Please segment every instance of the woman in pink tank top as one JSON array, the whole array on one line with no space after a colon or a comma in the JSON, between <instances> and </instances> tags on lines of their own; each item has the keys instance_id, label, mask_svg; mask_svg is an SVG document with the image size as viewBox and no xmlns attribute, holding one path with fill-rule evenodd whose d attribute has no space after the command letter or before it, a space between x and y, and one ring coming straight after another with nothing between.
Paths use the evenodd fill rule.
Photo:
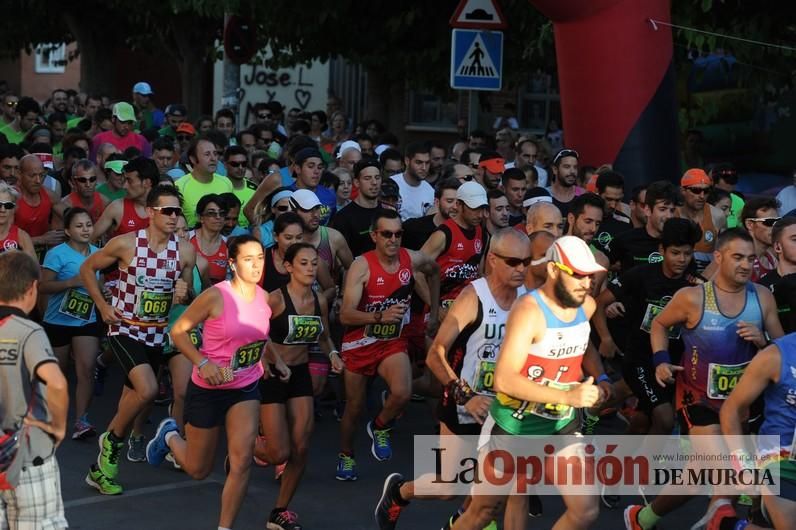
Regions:
<instances>
[{"instance_id":1,"label":"woman in pink tank top","mask_svg":"<svg viewBox=\"0 0 796 530\"><path fill-rule=\"evenodd\" d=\"M225 483L219 522L219 527L232 528L247 487L259 417L259 381L264 373L262 359L269 332L271 311L268 305L268 294L258 285L264 268L264 252L261 244L252 236L246 235L232 239L229 248L229 262L234 278L220 283L200 294L171 328L172 344L193 363L194 367L185 400L185 440L180 436L174 418L165 418L147 447L147 461L157 467L170 451L181 468L196 480L205 479L213 467L215 449L221 426L226 426L229 464L229 472ZM203 339L199 350L194 345L188 333L203 322ZM287 369L284 364L277 362L277 370Z\"/></svg>"}]
</instances>

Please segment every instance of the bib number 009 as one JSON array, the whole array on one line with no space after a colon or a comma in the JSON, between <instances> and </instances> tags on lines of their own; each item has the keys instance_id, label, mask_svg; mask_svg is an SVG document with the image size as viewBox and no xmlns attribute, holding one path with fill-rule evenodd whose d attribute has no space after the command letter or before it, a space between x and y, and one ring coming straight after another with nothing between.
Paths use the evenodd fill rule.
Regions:
<instances>
[{"instance_id":1,"label":"bib number 009","mask_svg":"<svg viewBox=\"0 0 796 530\"><path fill-rule=\"evenodd\" d=\"M375 324L371 324L366 327L365 336L368 337L379 340L387 340L396 338L400 335L402 324L400 323L377 323Z\"/></svg>"}]
</instances>

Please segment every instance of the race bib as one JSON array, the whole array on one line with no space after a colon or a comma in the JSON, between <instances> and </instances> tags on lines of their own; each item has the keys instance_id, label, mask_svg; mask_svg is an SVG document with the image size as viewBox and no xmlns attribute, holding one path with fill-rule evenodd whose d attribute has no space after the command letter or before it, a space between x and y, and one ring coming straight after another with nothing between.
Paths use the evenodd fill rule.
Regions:
<instances>
[{"instance_id":1,"label":"race bib","mask_svg":"<svg viewBox=\"0 0 796 530\"><path fill-rule=\"evenodd\" d=\"M194 347L199 348L202 344L202 336L201 331L198 327L189 331L189 336Z\"/></svg>"},{"instance_id":2,"label":"race bib","mask_svg":"<svg viewBox=\"0 0 796 530\"><path fill-rule=\"evenodd\" d=\"M231 367L233 371L236 371L248 368L259 362L263 354L266 342L267 341L256 341L242 346L236 351L232 360Z\"/></svg>"},{"instance_id":3,"label":"race bib","mask_svg":"<svg viewBox=\"0 0 796 530\"><path fill-rule=\"evenodd\" d=\"M364 336L378 340L388 340L398 338L402 332L403 322L399 323L378 323L367 325L364 332Z\"/></svg>"},{"instance_id":4,"label":"race bib","mask_svg":"<svg viewBox=\"0 0 796 530\"><path fill-rule=\"evenodd\" d=\"M445 299L447 300L442 300L440 303L440 307L443 309L449 309L453 304L455 300L456 299Z\"/></svg>"},{"instance_id":5,"label":"race bib","mask_svg":"<svg viewBox=\"0 0 796 530\"><path fill-rule=\"evenodd\" d=\"M496 393L492 390L494 382L494 378L495 362L487 360L481 360L478 364L475 376L475 385L472 389L479 394L492 396Z\"/></svg>"},{"instance_id":6,"label":"race bib","mask_svg":"<svg viewBox=\"0 0 796 530\"><path fill-rule=\"evenodd\" d=\"M741 377L748 363L733 365L725 365L714 363L709 363L708 380L707 394L708 398L725 400L734 388Z\"/></svg>"},{"instance_id":7,"label":"race bib","mask_svg":"<svg viewBox=\"0 0 796 530\"><path fill-rule=\"evenodd\" d=\"M173 293L169 292L164 292L142 291L138 304L137 316L144 319L151 320L156 320L165 319L168 315L171 308Z\"/></svg>"},{"instance_id":8,"label":"race bib","mask_svg":"<svg viewBox=\"0 0 796 530\"><path fill-rule=\"evenodd\" d=\"M658 314L662 312L663 308L664 307L653 304L648 304L644 317L641 324L640 329L648 333L651 333L651 325L653 320ZM668 329L668 338L672 340L679 339L681 334L681 330L679 326L675 326Z\"/></svg>"},{"instance_id":9,"label":"race bib","mask_svg":"<svg viewBox=\"0 0 796 530\"><path fill-rule=\"evenodd\" d=\"M94 305L93 301L89 295L74 288L70 288L62 300L59 309L60 313L73 318L85 321L89 320L94 310Z\"/></svg>"},{"instance_id":10,"label":"race bib","mask_svg":"<svg viewBox=\"0 0 796 530\"><path fill-rule=\"evenodd\" d=\"M563 404L545 403L535 403L530 409L530 413L548 420L558 421L571 419L574 414L574 410L571 406ZM565 390L569 390L570 384L557 383L553 381L545 381L545 384L553 388Z\"/></svg>"},{"instance_id":11,"label":"race bib","mask_svg":"<svg viewBox=\"0 0 796 530\"><path fill-rule=\"evenodd\" d=\"M283 344L312 344L317 343L320 336L323 332L323 326L321 317L316 315L288 315L288 333Z\"/></svg>"}]
</instances>

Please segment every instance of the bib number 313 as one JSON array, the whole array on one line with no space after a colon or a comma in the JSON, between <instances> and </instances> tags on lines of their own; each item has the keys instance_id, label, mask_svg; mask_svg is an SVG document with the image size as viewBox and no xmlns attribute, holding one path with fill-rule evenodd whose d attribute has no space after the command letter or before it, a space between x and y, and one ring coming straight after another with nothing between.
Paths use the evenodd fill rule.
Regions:
<instances>
[{"instance_id":1,"label":"bib number 313","mask_svg":"<svg viewBox=\"0 0 796 530\"><path fill-rule=\"evenodd\" d=\"M259 362L262 356L265 347L266 341L256 341L240 347L236 352L232 360L231 368L236 371L248 368Z\"/></svg>"}]
</instances>

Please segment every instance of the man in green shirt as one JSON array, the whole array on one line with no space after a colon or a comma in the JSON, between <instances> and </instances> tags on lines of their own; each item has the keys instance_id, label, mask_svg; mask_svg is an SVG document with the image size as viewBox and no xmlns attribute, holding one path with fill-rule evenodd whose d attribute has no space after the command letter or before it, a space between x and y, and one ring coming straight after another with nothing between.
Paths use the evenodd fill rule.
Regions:
<instances>
[{"instance_id":1,"label":"man in green shirt","mask_svg":"<svg viewBox=\"0 0 796 530\"><path fill-rule=\"evenodd\" d=\"M5 135L9 143L20 144L23 140L28 132L38 123L41 113L41 109L38 103L33 99L29 97L22 97L17 104L16 109L17 116L13 122L1 128L0 133Z\"/></svg>"},{"instance_id":2,"label":"man in green shirt","mask_svg":"<svg viewBox=\"0 0 796 530\"><path fill-rule=\"evenodd\" d=\"M252 182L244 177L248 166L248 158L247 151L243 147L235 145L227 148L224 154L224 160L227 171L227 176L232 184L233 188L232 193L240 200L241 204L238 223L241 227L246 228L250 224L243 213L243 209L255 193L257 186Z\"/></svg>"},{"instance_id":3,"label":"man in green shirt","mask_svg":"<svg viewBox=\"0 0 796 530\"><path fill-rule=\"evenodd\" d=\"M97 192L104 196L110 201L122 198L126 196L126 190L124 186L125 179L123 173L126 163L121 154L112 153L104 163L103 168L104 168L107 181L97 187Z\"/></svg>"},{"instance_id":4,"label":"man in green shirt","mask_svg":"<svg viewBox=\"0 0 796 530\"><path fill-rule=\"evenodd\" d=\"M154 128L159 129L162 127L164 120L164 113L153 102L154 93L149 83L145 82L137 82L133 88L133 98L135 106L140 109L142 118L141 123L142 130Z\"/></svg>"},{"instance_id":5,"label":"man in green shirt","mask_svg":"<svg viewBox=\"0 0 796 530\"><path fill-rule=\"evenodd\" d=\"M94 117L99 109L102 108L102 100L100 96L94 95L88 95L83 106L83 115L74 117L67 121L67 130L77 127L84 120L89 120L89 123L93 123Z\"/></svg>"},{"instance_id":6,"label":"man in green shirt","mask_svg":"<svg viewBox=\"0 0 796 530\"><path fill-rule=\"evenodd\" d=\"M229 179L215 173L218 163L218 157L214 143L203 137L193 139L188 149L188 159L193 169L174 183L183 196L183 210L189 227L195 226L197 222L196 207L200 199L207 194L221 194L233 191L233 186Z\"/></svg>"},{"instance_id":7,"label":"man in green shirt","mask_svg":"<svg viewBox=\"0 0 796 530\"><path fill-rule=\"evenodd\" d=\"M158 132L160 136L169 136L176 138L177 134L177 130L180 125L187 120L187 110L185 106L181 104L169 104L165 110L165 126L161 128Z\"/></svg>"}]
</instances>

